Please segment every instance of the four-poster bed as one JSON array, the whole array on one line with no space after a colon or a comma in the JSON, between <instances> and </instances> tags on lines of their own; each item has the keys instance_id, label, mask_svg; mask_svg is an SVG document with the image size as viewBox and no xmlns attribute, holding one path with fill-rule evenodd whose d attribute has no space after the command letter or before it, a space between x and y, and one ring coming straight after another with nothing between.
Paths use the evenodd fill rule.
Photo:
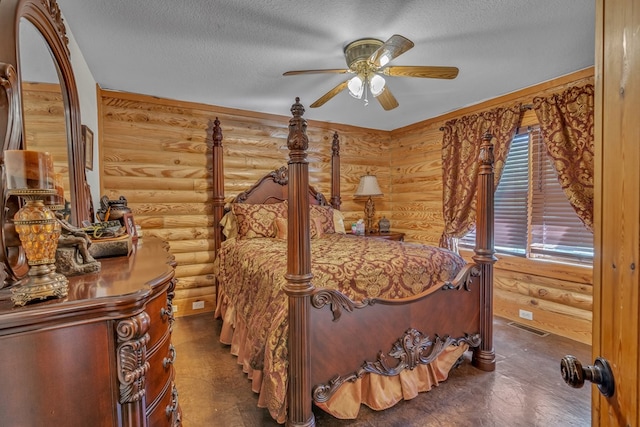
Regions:
<instances>
[{"instance_id":1,"label":"four-poster bed","mask_svg":"<svg viewBox=\"0 0 640 427\"><path fill-rule=\"evenodd\" d=\"M275 420L291 425L314 426L313 403L340 418L353 418L362 402L376 409L384 409L400 399L413 397L417 391L426 391L446 378L450 369L468 348L473 349L472 364L482 370L491 371L496 367L492 333L493 229L493 174L491 136L487 134L482 142L478 183L476 248L472 263L465 263L459 256L444 249L341 234L339 229L340 185L340 164L338 135L333 136L330 206L322 195L309 186L307 154L308 142L303 107L296 98L289 124L288 146L290 153L288 165L262 178L251 188L235 197L227 214L225 210L222 134L218 119L211 123L209 131L213 146L214 183L213 208L215 224L223 223L216 232L216 273L219 287L216 314L224 319L221 341L229 343L252 380L254 391L260 392L259 405L268 407ZM383 402L374 394L379 387L396 391Z\"/></svg>"}]
</instances>

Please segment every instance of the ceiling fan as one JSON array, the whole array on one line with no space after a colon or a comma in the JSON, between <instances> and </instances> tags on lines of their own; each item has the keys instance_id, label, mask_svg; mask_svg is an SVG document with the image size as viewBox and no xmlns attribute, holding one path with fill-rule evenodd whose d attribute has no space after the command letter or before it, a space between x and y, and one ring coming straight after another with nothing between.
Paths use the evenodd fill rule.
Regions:
<instances>
[{"instance_id":1,"label":"ceiling fan","mask_svg":"<svg viewBox=\"0 0 640 427\"><path fill-rule=\"evenodd\" d=\"M344 49L344 53L348 69L326 69L289 71L282 74L285 76L307 74L328 73L355 74L355 76L339 84L314 102L310 107L315 108L323 105L343 90L348 89L350 94L354 97L360 99L364 96L366 106L368 102L368 93L374 96L385 110L395 109L399 104L389 89L383 76L414 77L425 78L454 79L458 74L458 68L443 66L389 66L390 61L396 58L413 47L414 42L398 34L391 36L385 43L377 39L367 38L354 41L348 44Z\"/></svg>"}]
</instances>

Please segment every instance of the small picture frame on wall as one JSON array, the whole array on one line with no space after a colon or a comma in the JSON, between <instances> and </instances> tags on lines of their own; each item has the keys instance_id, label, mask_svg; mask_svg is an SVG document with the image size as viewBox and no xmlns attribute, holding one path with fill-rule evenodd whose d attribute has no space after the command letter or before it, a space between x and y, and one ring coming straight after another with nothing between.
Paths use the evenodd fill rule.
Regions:
<instances>
[{"instance_id":1,"label":"small picture frame on wall","mask_svg":"<svg viewBox=\"0 0 640 427\"><path fill-rule=\"evenodd\" d=\"M137 228L136 230L133 214L129 213L125 213L123 216L123 219L126 231L131 237L133 242L136 242L138 239Z\"/></svg>"},{"instance_id":2,"label":"small picture frame on wall","mask_svg":"<svg viewBox=\"0 0 640 427\"><path fill-rule=\"evenodd\" d=\"M89 170L93 170L93 154L94 150L93 137L93 133L89 127L85 125L82 125L82 138L85 150L85 168Z\"/></svg>"}]
</instances>

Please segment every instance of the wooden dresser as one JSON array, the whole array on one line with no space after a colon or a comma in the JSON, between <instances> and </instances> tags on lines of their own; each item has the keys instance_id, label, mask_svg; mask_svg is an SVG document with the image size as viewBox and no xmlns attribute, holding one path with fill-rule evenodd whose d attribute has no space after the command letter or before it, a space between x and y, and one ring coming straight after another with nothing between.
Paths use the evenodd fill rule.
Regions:
<instances>
[{"instance_id":1,"label":"wooden dresser","mask_svg":"<svg viewBox=\"0 0 640 427\"><path fill-rule=\"evenodd\" d=\"M173 320L172 305L175 263L164 241L152 238L139 239L134 251L129 257L101 258L102 272L93 274L71 277L68 298L33 303L21 308L13 308L8 291L0 290L0 426L179 426L181 421L173 364L176 354L171 342Z\"/></svg>"}]
</instances>

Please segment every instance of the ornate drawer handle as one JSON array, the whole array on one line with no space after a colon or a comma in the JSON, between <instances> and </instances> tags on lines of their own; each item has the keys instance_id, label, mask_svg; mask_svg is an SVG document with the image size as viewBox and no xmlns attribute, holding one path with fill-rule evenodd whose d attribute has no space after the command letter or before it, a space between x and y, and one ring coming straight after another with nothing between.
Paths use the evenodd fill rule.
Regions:
<instances>
[{"instance_id":1,"label":"ornate drawer handle","mask_svg":"<svg viewBox=\"0 0 640 427\"><path fill-rule=\"evenodd\" d=\"M172 403L166 406L165 411L167 418L172 417L172 421L171 426L181 426L181 415L179 411L178 398L178 392L175 384L173 384L172 393Z\"/></svg>"},{"instance_id":2,"label":"ornate drawer handle","mask_svg":"<svg viewBox=\"0 0 640 427\"><path fill-rule=\"evenodd\" d=\"M170 330L172 330L172 328L174 321L175 321L173 308L171 299L167 299L167 306L161 308L160 313L161 317L163 321L167 321L168 319L170 326Z\"/></svg>"},{"instance_id":3,"label":"ornate drawer handle","mask_svg":"<svg viewBox=\"0 0 640 427\"><path fill-rule=\"evenodd\" d=\"M173 313L170 305L169 308L163 307L162 308L161 307L160 314L163 320L166 320L168 318L172 318Z\"/></svg>"},{"instance_id":4,"label":"ornate drawer handle","mask_svg":"<svg viewBox=\"0 0 640 427\"><path fill-rule=\"evenodd\" d=\"M170 343L169 352L169 357L167 357L163 358L163 366L165 369L169 366L167 365L172 365L175 361L176 356L176 352L175 347L171 344Z\"/></svg>"}]
</instances>

